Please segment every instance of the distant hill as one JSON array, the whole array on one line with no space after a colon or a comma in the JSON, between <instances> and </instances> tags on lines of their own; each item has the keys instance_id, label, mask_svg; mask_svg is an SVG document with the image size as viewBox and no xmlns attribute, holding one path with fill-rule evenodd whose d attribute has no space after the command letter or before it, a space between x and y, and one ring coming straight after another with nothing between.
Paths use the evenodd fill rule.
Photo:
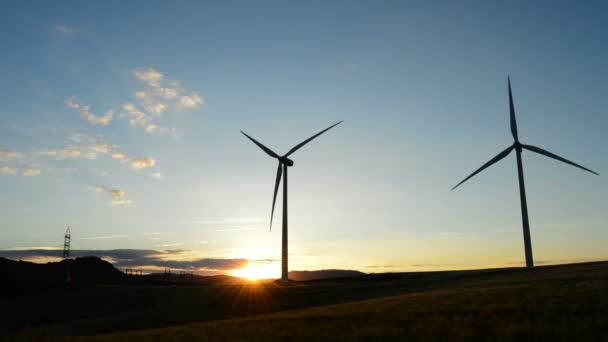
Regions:
<instances>
[{"instance_id":1,"label":"distant hill","mask_svg":"<svg viewBox=\"0 0 608 342\"><path fill-rule=\"evenodd\" d=\"M357 271L351 270L343 270L332 269L328 270L304 271L293 271L289 272L289 279L296 281L307 281L329 279L344 278L348 278L362 276L366 275L365 273Z\"/></svg>"},{"instance_id":2,"label":"distant hill","mask_svg":"<svg viewBox=\"0 0 608 342\"><path fill-rule=\"evenodd\" d=\"M63 260L59 262L50 262L45 264L41 264L23 261L16 261L4 258L0 258L0 274L4 275L0 284L0 289L7 290L15 290L11 292L21 292L39 289L45 289L58 288L68 286L87 286L102 283L116 283L125 279L125 275L111 264L97 257L90 256Z\"/></svg>"}]
</instances>

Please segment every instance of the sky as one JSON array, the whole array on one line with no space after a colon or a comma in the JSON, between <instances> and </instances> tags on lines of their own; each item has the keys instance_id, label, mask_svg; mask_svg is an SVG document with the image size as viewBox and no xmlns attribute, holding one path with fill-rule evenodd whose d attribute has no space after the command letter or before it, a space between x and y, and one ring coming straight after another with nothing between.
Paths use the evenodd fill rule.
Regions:
<instances>
[{"instance_id":1,"label":"sky","mask_svg":"<svg viewBox=\"0 0 608 342\"><path fill-rule=\"evenodd\" d=\"M295 153L289 173L290 270L354 269L366 272L424 271L525 265L515 158L512 154L451 192L450 188L512 143L508 115L507 76L511 77L520 139L598 171L600 177L527 151L523 155L533 250L537 264L608 259L608 184L606 83L608 77L607 4L601 1L482 2L478 1L311 1L44 2L24 1L0 3L0 74L0 256L46 261L60 257L66 225L71 227L73 255L95 254L122 266L140 267L150 271L171 267L207 274L230 272L252 263L264 275L279 276L281 201L279 194L274 230L268 230L276 163L238 132L243 130L279 154L340 119L345 121Z\"/></svg>"}]
</instances>

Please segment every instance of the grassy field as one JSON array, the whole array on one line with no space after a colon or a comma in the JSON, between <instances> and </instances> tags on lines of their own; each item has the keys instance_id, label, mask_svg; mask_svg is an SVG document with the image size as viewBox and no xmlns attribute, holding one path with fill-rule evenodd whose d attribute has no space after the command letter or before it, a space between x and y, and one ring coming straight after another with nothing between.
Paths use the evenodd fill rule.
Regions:
<instances>
[{"instance_id":1,"label":"grassy field","mask_svg":"<svg viewBox=\"0 0 608 342\"><path fill-rule=\"evenodd\" d=\"M530 271L515 269L451 272L406 273L382 277L369 277L340 281L315 282L284 286L271 283L212 287L197 287L105 286L92 289L56 292L23 298L4 298L0 302L3 308L3 329L5 340L48 340L105 341L150 340L157 341L220 340L277 340L281 338L296 340L375 339L379 340L412 338L421 339L469 340L475 338L486 340L608 340L608 262L542 267Z\"/></svg>"}]
</instances>

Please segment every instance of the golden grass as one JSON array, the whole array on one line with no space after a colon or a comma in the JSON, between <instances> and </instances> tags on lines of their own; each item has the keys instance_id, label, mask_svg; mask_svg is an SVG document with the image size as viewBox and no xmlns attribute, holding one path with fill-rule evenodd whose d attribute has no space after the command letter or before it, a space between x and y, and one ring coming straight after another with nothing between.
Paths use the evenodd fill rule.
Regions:
<instances>
[{"instance_id":1,"label":"golden grass","mask_svg":"<svg viewBox=\"0 0 608 342\"><path fill-rule=\"evenodd\" d=\"M543 268L527 271L522 270L493 273L442 274L436 279L418 284L409 278L390 284L390 288L398 288L403 294L342 304L318 306L302 309L296 309L241 318L169 326L156 329L138 330L110 333L115 327L108 326L109 334L69 337L52 337L42 331L34 332L26 330L14 340L47 340L64 339L70 341L208 341L327 340L447 340L451 341L474 340L490 341L517 340L606 340L608 335L608 262ZM334 283L298 286L269 291L268 298L280 297L284 301L296 301L288 295L295 292L301 300L320 298L330 303L328 293L337 295L349 289L348 284ZM361 286L360 291L369 291L370 287ZM271 304L270 308L276 312L277 308Z\"/></svg>"}]
</instances>

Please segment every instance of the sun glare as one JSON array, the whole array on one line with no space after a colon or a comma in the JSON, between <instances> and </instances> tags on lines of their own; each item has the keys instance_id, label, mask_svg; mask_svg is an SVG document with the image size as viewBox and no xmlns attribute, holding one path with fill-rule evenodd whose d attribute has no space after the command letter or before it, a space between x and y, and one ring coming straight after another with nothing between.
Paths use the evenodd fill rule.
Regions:
<instances>
[{"instance_id":1,"label":"sun glare","mask_svg":"<svg viewBox=\"0 0 608 342\"><path fill-rule=\"evenodd\" d=\"M264 263L264 264L249 262L245 267L231 271L230 274L237 277L244 278L250 280L266 279L279 278L279 267L274 263Z\"/></svg>"}]
</instances>

